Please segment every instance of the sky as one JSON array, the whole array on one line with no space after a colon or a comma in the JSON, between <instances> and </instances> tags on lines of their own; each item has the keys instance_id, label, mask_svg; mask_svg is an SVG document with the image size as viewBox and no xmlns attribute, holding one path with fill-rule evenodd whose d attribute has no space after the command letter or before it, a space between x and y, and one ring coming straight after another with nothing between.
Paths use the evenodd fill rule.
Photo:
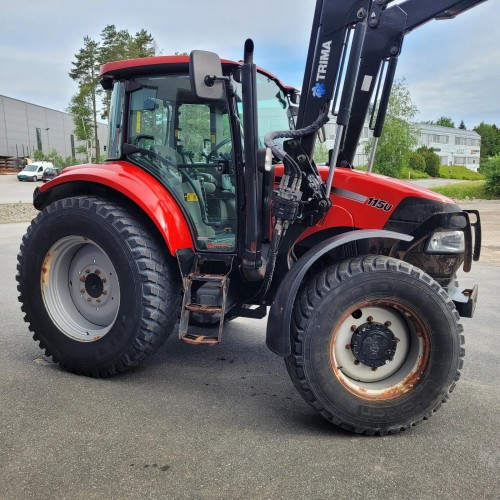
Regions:
<instances>
[{"instance_id":1,"label":"sky","mask_svg":"<svg viewBox=\"0 0 500 500\"><path fill-rule=\"evenodd\" d=\"M99 34L106 25L112 24L133 34L143 28L152 34L162 55L201 49L217 52L223 58L241 60L245 38L253 38L255 45L254 62L276 75L286 84L301 88L315 4L315 0L150 0L145 3L127 0L88 1L75 3L65 0L26 1L0 0L0 16L2 23L0 34L0 95L66 112L71 97L77 90L76 85L68 76L75 55L83 45L85 35L99 41ZM500 0L489 0L452 20L431 22L409 34L405 39L396 77L405 80L413 102L419 110L415 121L435 120L441 116L451 117L457 126L462 119L469 130L482 122L500 124L500 31L496 25L500 15Z\"/></svg>"}]
</instances>

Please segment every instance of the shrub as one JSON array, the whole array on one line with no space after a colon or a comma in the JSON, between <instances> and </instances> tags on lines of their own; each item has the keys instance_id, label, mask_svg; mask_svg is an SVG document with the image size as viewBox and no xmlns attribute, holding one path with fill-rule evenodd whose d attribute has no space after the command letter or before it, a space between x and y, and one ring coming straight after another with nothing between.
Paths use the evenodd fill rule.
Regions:
<instances>
[{"instance_id":1,"label":"shrub","mask_svg":"<svg viewBox=\"0 0 500 500\"><path fill-rule=\"evenodd\" d=\"M497 196L500 195L500 155L497 155L488 159L487 161L483 163L482 169L484 172L486 179L486 190L492 194Z\"/></svg>"},{"instance_id":2,"label":"shrub","mask_svg":"<svg viewBox=\"0 0 500 500\"><path fill-rule=\"evenodd\" d=\"M415 151L420 154L424 157L425 161L425 171L429 176L434 177L439 177L439 173L440 161L439 156L435 152L430 149L426 147L421 147Z\"/></svg>"},{"instance_id":3,"label":"shrub","mask_svg":"<svg viewBox=\"0 0 500 500\"><path fill-rule=\"evenodd\" d=\"M410 169L424 172L426 168L426 162L424 156L417 152L413 152L409 157L408 165Z\"/></svg>"}]
</instances>

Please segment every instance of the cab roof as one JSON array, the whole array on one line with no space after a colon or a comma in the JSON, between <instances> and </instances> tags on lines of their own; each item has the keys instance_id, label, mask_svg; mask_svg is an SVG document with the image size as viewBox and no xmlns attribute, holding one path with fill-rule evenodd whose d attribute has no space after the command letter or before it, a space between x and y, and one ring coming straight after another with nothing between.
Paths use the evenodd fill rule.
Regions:
<instances>
[{"instance_id":1,"label":"cab roof","mask_svg":"<svg viewBox=\"0 0 500 500\"><path fill-rule=\"evenodd\" d=\"M113 79L130 77L139 73L170 73L179 72L188 73L189 69L189 56L183 55L181 56L158 56L116 61L107 63L101 66L100 71L101 79ZM256 68L259 73L274 81L281 89L286 94L291 94L299 92L293 87L284 85L279 78L267 71L261 68ZM243 63L225 59L221 59L224 74L226 74L240 67Z\"/></svg>"}]
</instances>

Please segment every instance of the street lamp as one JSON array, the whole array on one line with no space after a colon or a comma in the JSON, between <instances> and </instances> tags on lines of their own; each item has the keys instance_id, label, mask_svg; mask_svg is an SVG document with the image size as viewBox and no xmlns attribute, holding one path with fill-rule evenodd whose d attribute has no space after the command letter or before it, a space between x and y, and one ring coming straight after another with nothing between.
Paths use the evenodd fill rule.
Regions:
<instances>
[{"instance_id":1,"label":"street lamp","mask_svg":"<svg viewBox=\"0 0 500 500\"><path fill-rule=\"evenodd\" d=\"M47 136L48 150L48 155L50 152L50 148L49 133L50 128L45 128L46 132L47 132Z\"/></svg>"}]
</instances>

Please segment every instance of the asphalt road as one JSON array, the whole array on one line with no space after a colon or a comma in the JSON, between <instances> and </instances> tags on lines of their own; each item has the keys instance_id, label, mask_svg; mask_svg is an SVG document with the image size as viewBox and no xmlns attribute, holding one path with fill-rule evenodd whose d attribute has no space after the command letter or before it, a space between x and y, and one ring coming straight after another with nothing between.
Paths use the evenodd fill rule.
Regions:
<instances>
[{"instance_id":1,"label":"asphalt road","mask_svg":"<svg viewBox=\"0 0 500 500\"><path fill-rule=\"evenodd\" d=\"M0 248L3 258L0 285L1 310L0 387L0 499L171 499L326 499L330 498L499 499L500 486L500 385L498 325L500 321L498 294L500 266L477 264L464 283L480 282L480 299L474 320L464 320L466 331L466 362L462 377L448 403L429 420L409 431L395 436L371 438L352 435L328 424L300 398L288 377L282 360L267 350L264 342L265 320L235 320L228 325L222 345L214 347L193 347L171 338L155 356L136 370L110 379L96 380L68 374L47 359L29 333L20 313L15 282L16 253L27 223L0 225Z\"/></svg>"},{"instance_id":2,"label":"asphalt road","mask_svg":"<svg viewBox=\"0 0 500 500\"><path fill-rule=\"evenodd\" d=\"M30 203L33 201L33 192L36 187L42 185L42 181L30 182L25 181L19 182L16 175L9 174L7 175L0 175L0 203L19 203L17 202Z\"/></svg>"}]
</instances>

